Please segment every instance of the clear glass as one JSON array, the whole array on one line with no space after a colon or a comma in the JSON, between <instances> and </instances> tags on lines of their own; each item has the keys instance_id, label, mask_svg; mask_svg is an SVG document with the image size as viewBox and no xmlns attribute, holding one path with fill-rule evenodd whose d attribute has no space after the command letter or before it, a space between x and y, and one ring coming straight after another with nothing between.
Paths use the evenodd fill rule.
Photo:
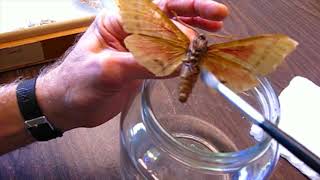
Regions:
<instances>
[{"instance_id":1,"label":"clear glass","mask_svg":"<svg viewBox=\"0 0 320 180\"><path fill-rule=\"evenodd\" d=\"M250 134L252 123L244 117L222 97L217 93L209 89L200 81L196 85L187 103L183 104L178 101L178 78L168 80L159 80L145 81L138 94L128 104L126 110L122 113L120 126L121 130L121 173L122 179L222 179L263 179L269 176L279 158L278 144L264 133L260 141L256 141ZM278 125L279 113L279 105L277 97L267 79L260 79L260 85L256 88L240 95L274 123Z\"/></svg>"}]
</instances>

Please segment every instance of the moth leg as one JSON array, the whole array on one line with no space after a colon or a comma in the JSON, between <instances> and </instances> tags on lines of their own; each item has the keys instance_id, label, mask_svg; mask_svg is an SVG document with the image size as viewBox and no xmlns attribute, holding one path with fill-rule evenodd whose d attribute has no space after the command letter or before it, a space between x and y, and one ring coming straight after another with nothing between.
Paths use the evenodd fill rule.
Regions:
<instances>
[{"instance_id":1,"label":"moth leg","mask_svg":"<svg viewBox=\"0 0 320 180\"><path fill-rule=\"evenodd\" d=\"M176 20L180 23L189 28L196 32L197 32L195 28L192 26L184 22L180 19L175 11L171 10L171 12L173 15L175 19Z\"/></svg>"},{"instance_id":2,"label":"moth leg","mask_svg":"<svg viewBox=\"0 0 320 180\"><path fill-rule=\"evenodd\" d=\"M210 37L211 36L212 38L212 36L214 37L228 39L232 40L233 39L236 37L238 36L236 36L231 34L225 35L218 34L214 33L206 33L206 35ZM189 28L195 31L196 32L197 32L195 28L192 26L184 22L180 19L175 11L171 10L171 12L173 15L175 19L176 20L180 23Z\"/></svg>"},{"instance_id":3,"label":"moth leg","mask_svg":"<svg viewBox=\"0 0 320 180\"><path fill-rule=\"evenodd\" d=\"M236 38L238 36L230 34L226 35L219 34L213 33L206 33L207 36L212 37L221 38L228 39L232 40Z\"/></svg>"}]
</instances>

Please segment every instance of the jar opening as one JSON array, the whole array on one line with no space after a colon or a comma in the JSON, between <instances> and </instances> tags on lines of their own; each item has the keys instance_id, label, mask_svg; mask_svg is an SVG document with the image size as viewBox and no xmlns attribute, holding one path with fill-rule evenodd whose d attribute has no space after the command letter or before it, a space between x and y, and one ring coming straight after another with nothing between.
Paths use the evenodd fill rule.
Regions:
<instances>
[{"instance_id":1,"label":"jar opening","mask_svg":"<svg viewBox=\"0 0 320 180\"><path fill-rule=\"evenodd\" d=\"M159 117L155 115L151 101L153 97L151 94L153 84L157 82L156 80L149 80L144 82L141 99L142 106L142 118L147 130L151 135L159 144L166 151L174 158L184 164L189 166L196 167L200 169L215 169L217 170L222 169L226 172L226 169L232 170L237 169L244 163L248 163L255 160L267 150L271 144L272 139L268 136L263 139L252 146L246 148L238 151L230 152L222 152L216 149L200 137L202 136L190 136L189 134L179 133L169 133L159 122ZM251 91L256 97L265 117L277 125L279 118L279 105L278 100L270 84L266 78L259 78L260 85ZM188 147L189 141L192 141L193 146L197 146L197 148ZM229 140L222 135L217 138L217 143L220 137L225 140ZM219 134L219 129L215 129L213 134ZM189 118L185 116L184 119ZM244 118L243 121L247 121ZM187 123L190 121L184 121ZM206 124L202 125L206 127Z\"/></svg>"}]
</instances>

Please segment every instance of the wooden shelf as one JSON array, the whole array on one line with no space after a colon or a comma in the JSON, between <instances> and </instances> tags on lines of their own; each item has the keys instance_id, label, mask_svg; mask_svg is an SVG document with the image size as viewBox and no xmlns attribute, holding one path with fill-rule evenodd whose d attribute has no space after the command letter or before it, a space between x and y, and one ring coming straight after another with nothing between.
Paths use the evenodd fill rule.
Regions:
<instances>
[{"instance_id":1,"label":"wooden shelf","mask_svg":"<svg viewBox=\"0 0 320 180\"><path fill-rule=\"evenodd\" d=\"M95 17L93 16L83 18L53 23L19 30L0 34L0 72L2 72L19 68L51 61L59 57L73 44L75 39L78 34L84 32L93 21Z\"/></svg>"}]
</instances>

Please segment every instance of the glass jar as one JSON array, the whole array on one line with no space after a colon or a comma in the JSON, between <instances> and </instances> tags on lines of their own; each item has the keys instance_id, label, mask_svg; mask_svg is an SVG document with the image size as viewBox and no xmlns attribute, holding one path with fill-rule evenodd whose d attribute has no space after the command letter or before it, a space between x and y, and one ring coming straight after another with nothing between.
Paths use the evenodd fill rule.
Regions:
<instances>
[{"instance_id":1,"label":"glass jar","mask_svg":"<svg viewBox=\"0 0 320 180\"><path fill-rule=\"evenodd\" d=\"M279 158L278 143L271 139L267 134L261 133L260 141L256 141L250 134L252 124L236 109L230 105L217 93L209 89L201 82L197 83L187 103L179 103L178 98L178 78L167 80L153 80L145 81L138 94L128 104L121 116L120 132L121 144L121 179L228 179L263 179L269 176ZM240 95L275 124L278 124L279 114L279 105L278 100L268 80L262 78L258 87Z\"/></svg>"}]
</instances>

